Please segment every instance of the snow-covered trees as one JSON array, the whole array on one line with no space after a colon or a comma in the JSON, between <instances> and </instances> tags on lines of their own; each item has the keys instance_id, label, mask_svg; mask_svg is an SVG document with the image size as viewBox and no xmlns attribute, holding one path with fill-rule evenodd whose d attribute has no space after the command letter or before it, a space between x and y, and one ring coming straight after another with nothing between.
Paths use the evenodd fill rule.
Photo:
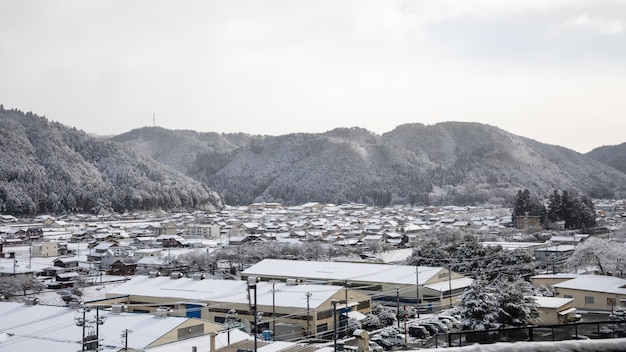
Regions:
<instances>
[{"instance_id":1,"label":"snow-covered trees","mask_svg":"<svg viewBox=\"0 0 626 352\"><path fill-rule=\"evenodd\" d=\"M579 270L587 268L598 269L602 275L611 274L617 276L624 276L624 267L626 264L623 258L626 254L626 246L621 242L615 242L595 237L591 237L577 246L574 252L567 262L570 267Z\"/></svg>"},{"instance_id":2,"label":"snow-covered trees","mask_svg":"<svg viewBox=\"0 0 626 352\"><path fill-rule=\"evenodd\" d=\"M524 191L519 190L515 199L512 214L513 221L515 221L515 218L519 216L529 215L532 216L539 216L541 219L541 223L543 223L545 219L546 213L546 209L541 200L537 196L533 196L528 189L524 189Z\"/></svg>"},{"instance_id":3,"label":"snow-covered trees","mask_svg":"<svg viewBox=\"0 0 626 352\"><path fill-rule=\"evenodd\" d=\"M428 239L415 249L406 262L410 265L443 266L448 267L453 271L471 276L475 276L479 270L488 279L493 279L499 275L504 274L510 277L529 277L534 271L533 257L523 250L508 251L499 246L484 247L474 236L467 236L457 243L450 241L441 241L437 239Z\"/></svg>"},{"instance_id":4,"label":"snow-covered trees","mask_svg":"<svg viewBox=\"0 0 626 352\"><path fill-rule=\"evenodd\" d=\"M532 296L533 289L531 284L523 280L516 280L512 281L504 281L497 284L497 288L495 296L498 302L498 322L504 326L526 326L530 320L535 319L539 316L536 301Z\"/></svg>"},{"instance_id":5,"label":"snow-covered trees","mask_svg":"<svg viewBox=\"0 0 626 352\"><path fill-rule=\"evenodd\" d=\"M514 326L524 326L539 316L536 301L532 297L532 286L527 282L521 279L513 280L497 280L488 285L484 279L477 279L459 298L458 310L461 316L464 330L483 330Z\"/></svg>"},{"instance_id":6,"label":"snow-covered trees","mask_svg":"<svg viewBox=\"0 0 626 352\"><path fill-rule=\"evenodd\" d=\"M487 292L485 288L485 284L480 280L475 280L472 284L459 298L459 303L458 307L462 320L462 330L482 330L499 328L498 317L498 303L495 296Z\"/></svg>"},{"instance_id":7,"label":"snow-covered trees","mask_svg":"<svg viewBox=\"0 0 626 352\"><path fill-rule=\"evenodd\" d=\"M573 197L566 191L560 191L554 190L548 199L547 214L547 220L551 222L564 221L566 229L572 229L587 228L595 226L595 207L592 200L588 197L584 195L577 197Z\"/></svg>"},{"instance_id":8,"label":"snow-covered trees","mask_svg":"<svg viewBox=\"0 0 626 352\"><path fill-rule=\"evenodd\" d=\"M218 208L222 205L218 195L210 190L206 185L194 180L147 157L128 146L89 136L85 133L62 125L33 114L5 110L0 112L0 205L1 213L19 215L32 215L41 213L94 212L109 210L120 212L136 210L210 208Z\"/></svg>"},{"instance_id":9,"label":"snow-covered trees","mask_svg":"<svg viewBox=\"0 0 626 352\"><path fill-rule=\"evenodd\" d=\"M33 290L31 291L39 292L43 290L45 286L44 284L40 282L37 278L31 275L16 275L14 276L6 276L0 278L0 295L8 298L14 295L20 295L18 294L26 295L28 291Z\"/></svg>"}]
</instances>

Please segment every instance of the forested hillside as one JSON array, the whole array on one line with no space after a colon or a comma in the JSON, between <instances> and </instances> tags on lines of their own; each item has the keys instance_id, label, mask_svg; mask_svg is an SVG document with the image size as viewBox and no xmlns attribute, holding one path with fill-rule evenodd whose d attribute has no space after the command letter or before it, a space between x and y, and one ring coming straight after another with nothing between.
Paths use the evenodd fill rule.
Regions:
<instances>
[{"instance_id":1,"label":"forested hillside","mask_svg":"<svg viewBox=\"0 0 626 352\"><path fill-rule=\"evenodd\" d=\"M610 166L626 174L626 142L621 144L612 146L602 146L597 148L585 154L592 159Z\"/></svg>"},{"instance_id":2,"label":"forested hillside","mask_svg":"<svg viewBox=\"0 0 626 352\"><path fill-rule=\"evenodd\" d=\"M0 104L0 208L0 212L5 214L24 215L43 213L126 211L168 209L218 209L223 205L219 195L212 191L203 183L192 179L150 158L130 147L119 143L89 136L85 133L28 112L24 113L18 110L5 110Z\"/></svg>"},{"instance_id":3,"label":"forested hillside","mask_svg":"<svg viewBox=\"0 0 626 352\"><path fill-rule=\"evenodd\" d=\"M313 201L332 203L359 202L378 205L399 204L479 204L485 202L511 202L518 190L523 189L545 196L558 189L584 193L592 197L608 197L621 196L626 193L626 175L569 149L546 144L511 134L496 127L475 123L448 122L429 126L418 124L402 125L381 136L360 128L341 128L319 134L297 133L279 136L257 136L241 134L223 134L144 128L116 136L114 140L130 144L155 159L185 172L190 176L205 183L222 195L226 203L233 205L264 201L279 202L289 205Z\"/></svg>"}]
</instances>

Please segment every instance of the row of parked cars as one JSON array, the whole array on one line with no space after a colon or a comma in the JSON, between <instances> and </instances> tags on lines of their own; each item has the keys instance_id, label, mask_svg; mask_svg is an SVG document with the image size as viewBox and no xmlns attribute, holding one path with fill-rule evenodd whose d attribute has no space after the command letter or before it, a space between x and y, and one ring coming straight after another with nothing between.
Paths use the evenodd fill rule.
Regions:
<instances>
[{"instance_id":1,"label":"row of parked cars","mask_svg":"<svg viewBox=\"0 0 626 352\"><path fill-rule=\"evenodd\" d=\"M427 339L438 334L445 333L451 330L461 328L460 316L450 315L440 315L431 319L415 322L409 325L407 333L413 339L417 339L422 340ZM406 345L407 340L406 336L397 329L389 327L370 337L369 346L371 351L375 352L379 352L403 349Z\"/></svg>"},{"instance_id":2,"label":"row of parked cars","mask_svg":"<svg viewBox=\"0 0 626 352\"><path fill-rule=\"evenodd\" d=\"M453 329L459 329L461 325L460 317L452 315L440 315L429 320L416 322L409 325L408 332L410 336L419 339L426 339L437 334L445 333Z\"/></svg>"}]
</instances>

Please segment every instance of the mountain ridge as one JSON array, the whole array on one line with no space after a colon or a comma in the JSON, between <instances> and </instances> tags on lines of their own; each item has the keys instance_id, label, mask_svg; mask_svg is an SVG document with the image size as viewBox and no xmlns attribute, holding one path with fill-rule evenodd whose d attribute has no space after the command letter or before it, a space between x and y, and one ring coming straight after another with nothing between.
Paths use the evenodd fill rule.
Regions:
<instances>
[{"instance_id":1,"label":"mountain ridge","mask_svg":"<svg viewBox=\"0 0 626 352\"><path fill-rule=\"evenodd\" d=\"M293 205L314 201L337 204L355 202L376 205L410 204L421 205L474 205L487 203L510 204L518 190L525 189L544 197L557 188L598 198L618 198L626 195L626 173L609 163L610 156L615 158L620 146L597 148L603 152L604 160L590 152L582 154L558 145L550 145L510 133L500 128L476 122L445 122L429 125L418 123L404 124L380 135L360 127L338 128L321 133L293 133L276 136L173 130L156 127L143 127L112 137L96 137L29 112L6 110L0 105L0 143L3 151L0 158L0 212L21 213L88 211L128 211L148 209L220 209L224 204L244 205L256 202L276 202Z\"/></svg>"},{"instance_id":2,"label":"mountain ridge","mask_svg":"<svg viewBox=\"0 0 626 352\"><path fill-rule=\"evenodd\" d=\"M223 196L227 204L237 205L263 201L290 204L318 201L330 203L359 202L378 205L397 204L476 204L491 201L511 201L517 190L527 188L535 193L547 196L554 188L608 198L625 194L626 174L567 148L543 143L510 133L497 127L475 122L442 122L431 126L418 123L404 124L380 135L359 127L339 128L321 133L294 133L277 136L264 136L241 134L220 134L169 130L175 141L151 137L151 133L164 133L160 127L146 127L115 136L113 140L132 145L156 160L174 165L191 177L206 183ZM201 141L203 137L211 135L210 144ZM179 147L198 143L196 149ZM170 142L177 146L165 148Z\"/></svg>"},{"instance_id":3,"label":"mountain ridge","mask_svg":"<svg viewBox=\"0 0 626 352\"><path fill-rule=\"evenodd\" d=\"M7 110L0 106L0 145L2 149L0 156L0 212L15 215L31 215L41 213L89 212L98 213L114 211L119 212L144 210L205 209L219 209L224 207L220 197L203 184L186 176L124 144L90 136L83 132L29 112L25 113L15 109Z\"/></svg>"}]
</instances>

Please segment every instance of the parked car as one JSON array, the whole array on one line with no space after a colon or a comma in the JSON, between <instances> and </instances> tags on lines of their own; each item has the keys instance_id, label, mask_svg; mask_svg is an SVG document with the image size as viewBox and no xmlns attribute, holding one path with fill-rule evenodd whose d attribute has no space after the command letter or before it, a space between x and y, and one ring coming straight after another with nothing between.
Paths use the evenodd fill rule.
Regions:
<instances>
[{"instance_id":1,"label":"parked car","mask_svg":"<svg viewBox=\"0 0 626 352\"><path fill-rule=\"evenodd\" d=\"M440 320L448 320L452 323L452 327L455 328L460 328L461 326L461 321L455 317L453 316L441 315L437 317Z\"/></svg>"},{"instance_id":2,"label":"parked car","mask_svg":"<svg viewBox=\"0 0 626 352\"><path fill-rule=\"evenodd\" d=\"M439 321L437 321L433 320L429 322L434 325L435 325L439 333L445 333L448 331L448 327L443 323Z\"/></svg>"},{"instance_id":3,"label":"parked car","mask_svg":"<svg viewBox=\"0 0 626 352\"><path fill-rule=\"evenodd\" d=\"M396 346L404 347L406 344L405 334L397 334L387 338L388 341L392 343Z\"/></svg>"},{"instance_id":4,"label":"parked car","mask_svg":"<svg viewBox=\"0 0 626 352\"><path fill-rule=\"evenodd\" d=\"M418 325L410 325L408 331L410 336L411 336L418 339L426 339L430 337L430 333L428 331L424 326Z\"/></svg>"},{"instance_id":5,"label":"parked car","mask_svg":"<svg viewBox=\"0 0 626 352\"><path fill-rule=\"evenodd\" d=\"M443 324L447 327L448 331L453 329L454 323L453 325L452 321L446 318L442 318L438 317L437 320L439 322Z\"/></svg>"},{"instance_id":6,"label":"parked car","mask_svg":"<svg viewBox=\"0 0 626 352\"><path fill-rule=\"evenodd\" d=\"M438 328L433 324L426 322L420 322L419 324L422 326L429 332L430 336L434 336L434 335L438 334Z\"/></svg>"},{"instance_id":7,"label":"parked car","mask_svg":"<svg viewBox=\"0 0 626 352\"><path fill-rule=\"evenodd\" d=\"M370 351L375 352L383 352L384 350L382 347L375 342L370 340L369 343Z\"/></svg>"},{"instance_id":8,"label":"parked car","mask_svg":"<svg viewBox=\"0 0 626 352\"><path fill-rule=\"evenodd\" d=\"M395 344L391 342L386 339L385 339L380 336L375 336L369 340L372 341L381 346L385 351L389 351L393 349L394 345Z\"/></svg>"}]
</instances>

